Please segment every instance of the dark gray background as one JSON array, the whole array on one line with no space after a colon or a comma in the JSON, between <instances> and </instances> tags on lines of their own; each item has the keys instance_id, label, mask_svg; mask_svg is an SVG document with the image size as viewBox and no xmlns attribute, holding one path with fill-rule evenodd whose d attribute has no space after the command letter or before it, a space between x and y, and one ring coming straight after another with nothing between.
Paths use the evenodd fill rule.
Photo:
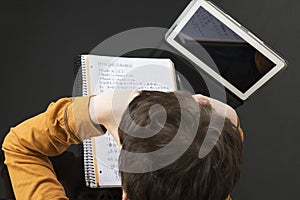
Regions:
<instances>
[{"instance_id":1,"label":"dark gray background","mask_svg":"<svg viewBox=\"0 0 300 200\"><path fill-rule=\"evenodd\" d=\"M119 0L103 1L99 0L39 1L23 1L11 0L3 2L0 8L1 42L1 73L0 84L1 90L0 119L0 132L2 137L8 132L10 127L44 110L49 103L61 97L71 96L73 83L73 60L75 55L89 51L99 43L107 38L124 30L140 27L151 26L168 28L187 5L190 0L153 0L149 1L141 0ZM300 193L298 188L300 184L300 163L298 158L300 137L298 129L300 98L299 90L300 58L298 54L300 26L300 2L296 0L285 1L273 0L254 0L250 1L242 0L215 0L214 2L276 50L290 62L287 69L268 84L247 102L237 110L240 116L243 129L246 135L244 157L241 179L232 196L236 199L250 200L255 199L297 199Z\"/></svg>"}]
</instances>

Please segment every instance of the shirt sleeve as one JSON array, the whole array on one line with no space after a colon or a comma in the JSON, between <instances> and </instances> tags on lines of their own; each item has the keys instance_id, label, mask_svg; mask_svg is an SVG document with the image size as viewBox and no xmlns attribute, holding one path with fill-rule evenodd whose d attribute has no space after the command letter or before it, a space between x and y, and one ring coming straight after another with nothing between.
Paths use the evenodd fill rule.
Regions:
<instances>
[{"instance_id":1,"label":"shirt sleeve","mask_svg":"<svg viewBox=\"0 0 300 200\"><path fill-rule=\"evenodd\" d=\"M239 117L238 118L237 129L241 137L243 143L244 141L244 136L245 138L244 134L243 130L242 130Z\"/></svg>"},{"instance_id":2,"label":"shirt sleeve","mask_svg":"<svg viewBox=\"0 0 300 200\"><path fill-rule=\"evenodd\" d=\"M87 138L103 134L105 130L96 127L90 119L88 109L90 97L77 97L75 98L63 98L54 103L51 103L45 112L25 121L17 126L11 129L7 135L2 146L5 156L5 164L7 165L15 196L17 200L20 199L24 200L31 199L58 199L63 200L68 199L62 186L57 179L52 165L47 156L55 156L62 153L72 144L78 143Z\"/></svg>"}]
</instances>

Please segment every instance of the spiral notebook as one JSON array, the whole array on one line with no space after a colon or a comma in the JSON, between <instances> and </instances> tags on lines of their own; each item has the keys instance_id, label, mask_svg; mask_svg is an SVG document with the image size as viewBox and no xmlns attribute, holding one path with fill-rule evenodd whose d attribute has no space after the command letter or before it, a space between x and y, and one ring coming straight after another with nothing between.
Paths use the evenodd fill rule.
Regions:
<instances>
[{"instance_id":1,"label":"spiral notebook","mask_svg":"<svg viewBox=\"0 0 300 200\"><path fill-rule=\"evenodd\" d=\"M82 83L82 95L92 95L117 90L130 90L135 89L144 90L173 91L177 89L176 82L174 65L170 59L154 58L135 58L115 57L92 55L80 55L80 79ZM102 187L117 187L121 186L121 181L118 168L118 159L120 151L113 138L108 134L88 139L83 142L83 153L85 176L86 185L93 188Z\"/></svg>"}]
</instances>

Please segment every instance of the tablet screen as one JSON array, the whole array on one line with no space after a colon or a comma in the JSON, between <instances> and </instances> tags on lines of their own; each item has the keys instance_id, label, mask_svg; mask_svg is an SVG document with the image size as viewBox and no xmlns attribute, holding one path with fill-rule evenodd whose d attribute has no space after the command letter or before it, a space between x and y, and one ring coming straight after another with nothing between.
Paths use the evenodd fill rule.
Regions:
<instances>
[{"instance_id":1,"label":"tablet screen","mask_svg":"<svg viewBox=\"0 0 300 200\"><path fill-rule=\"evenodd\" d=\"M189 20L181 30L179 34L174 38L177 42L194 55L209 67L222 76L226 80L243 93L244 93L276 65L247 42L240 37L233 31L215 17L204 8L200 7Z\"/></svg>"}]
</instances>

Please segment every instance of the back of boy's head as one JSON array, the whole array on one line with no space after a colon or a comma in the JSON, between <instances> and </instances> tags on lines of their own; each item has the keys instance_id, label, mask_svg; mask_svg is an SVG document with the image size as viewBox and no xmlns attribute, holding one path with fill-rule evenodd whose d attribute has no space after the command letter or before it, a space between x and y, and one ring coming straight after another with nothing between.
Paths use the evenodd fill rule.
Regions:
<instances>
[{"instance_id":1,"label":"back of boy's head","mask_svg":"<svg viewBox=\"0 0 300 200\"><path fill-rule=\"evenodd\" d=\"M128 108L128 112L124 112L119 128L120 141L122 145L122 151L119 159L121 172L122 184L123 189L130 200L156 200L160 199L185 200L197 199L204 200L224 200L232 191L240 176L240 168L242 153L242 141L236 127L226 118L224 124L219 136L213 135L206 137L212 117L215 119L223 117L214 113L210 105L199 105L190 94L183 92L168 93L144 91L131 102ZM172 148L157 156L146 156L147 153L156 151L166 147L172 141L180 129L186 136L181 135L181 139L175 142L179 150L183 146L188 145L187 150L180 154L176 160L164 166L163 162L178 153L177 148ZM199 156L200 148L204 140L210 142L217 141L211 151L204 157ZM132 157L126 156L126 152L139 153L137 154L145 153L145 158L136 160ZM197 126L195 136L190 139L195 126ZM140 170L132 171L133 168L142 169L148 169L143 172ZM124 167L129 166L130 170L122 170Z\"/></svg>"}]
</instances>

